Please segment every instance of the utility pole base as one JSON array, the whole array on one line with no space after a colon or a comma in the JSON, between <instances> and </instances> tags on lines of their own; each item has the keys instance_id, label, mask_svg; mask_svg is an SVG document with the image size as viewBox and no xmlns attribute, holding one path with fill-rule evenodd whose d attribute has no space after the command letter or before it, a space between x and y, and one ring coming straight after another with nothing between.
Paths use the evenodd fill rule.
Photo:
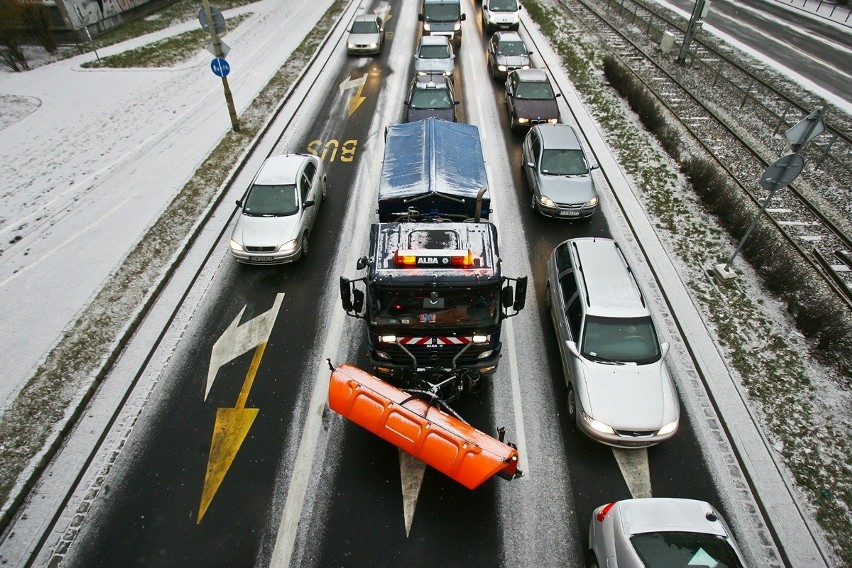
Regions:
<instances>
[{"instance_id":1,"label":"utility pole base","mask_svg":"<svg viewBox=\"0 0 852 568\"><path fill-rule=\"evenodd\" d=\"M721 284L727 284L735 280L737 276L735 270L727 268L727 264L716 264L711 271L714 278Z\"/></svg>"}]
</instances>

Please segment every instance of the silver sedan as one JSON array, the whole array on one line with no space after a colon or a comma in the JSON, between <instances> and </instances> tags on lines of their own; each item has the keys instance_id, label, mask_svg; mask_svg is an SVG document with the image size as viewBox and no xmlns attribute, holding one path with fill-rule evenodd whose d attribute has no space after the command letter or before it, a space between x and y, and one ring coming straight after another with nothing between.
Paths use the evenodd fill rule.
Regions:
<instances>
[{"instance_id":1,"label":"silver sedan","mask_svg":"<svg viewBox=\"0 0 852 568\"><path fill-rule=\"evenodd\" d=\"M622 568L669 568L677 566L709 566L721 568L744 568L746 564L729 528L719 513L709 503L688 499L662 498L625 499L598 507L593 513L589 530L589 565L593 567Z\"/></svg>"},{"instance_id":2,"label":"silver sedan","mask_svg":"<svg viewBox=\"0 0 852 568\"><path fill-rule=\"evenodd\" d=\"M594 214L598 207L598 197L592 173L598 166L590 164L577 134L572 126L564 124L550 124L534 126L526 136L522 149L522 168L528 185L532 193L531 208L544 216L567 219L586 218Z\"/></svg>"},{"instance_id":3,"label":"silver sedan","mask_svg":"<svg viewBox=\"0 0 852 568\"><path fill-rule=\"evenodd\" d=\"M229 244L231 252L237 261L250 264L285 264L307 255L309 236L315 221L320 203L327 196L327 184L322 161L315 156L298 154L271 156L263 164L242 199L236 202L241 211L235 224Z\"/></svg>"}]
</instances>

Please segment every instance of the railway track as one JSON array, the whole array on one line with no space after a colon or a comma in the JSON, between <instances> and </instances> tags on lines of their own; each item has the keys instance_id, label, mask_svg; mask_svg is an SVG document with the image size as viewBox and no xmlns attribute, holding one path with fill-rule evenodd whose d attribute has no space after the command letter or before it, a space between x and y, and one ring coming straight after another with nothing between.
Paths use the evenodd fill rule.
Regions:
<instances>
[{"instance_id":1,"label":"railway track","mask_svg":"<svg viewBox=\"0 0 852 568\"><path fill-rule=\"evenodd\" d=\"M696 40L688 66L675 63L676 51L663 53L655 36L662 38L664 31L685 27L685 22L652 11L634 0L599 4L589 0L559 0L559 4L583 26L585 32L594 34L625 65L690 134L695 143L723 169L756 208L763 207L768 194L758 183L767 167L789 151L782 133L810 112L772 88L768 82L724 52L724 48ZM797 182L775 193L767 209L767 219L824 281L847 308L852 310L852 221L841 214L849 206L818 195L812 186L838 190L823 193L836 194L843 200L852 162L852 140L841 131L830 126L819 144L811 143L804 153L809 166Z\"/></svg>"}]
</instances>

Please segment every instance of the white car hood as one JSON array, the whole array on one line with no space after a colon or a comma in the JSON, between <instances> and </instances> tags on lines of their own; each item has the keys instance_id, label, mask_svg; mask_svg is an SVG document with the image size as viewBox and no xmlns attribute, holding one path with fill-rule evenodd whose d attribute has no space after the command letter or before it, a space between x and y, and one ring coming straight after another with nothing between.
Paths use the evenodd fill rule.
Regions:
<instances>
[{"instance_id":1,"label":"white car hood","mask_svg":"<svg viewBox=\"0 0 852 568\"><path fill-rule=\"evenodd\" d=\"M350 33L348 37L348 43L351 43L359 45L364 45L374 43L378 45L380 39L380 35L376 33L362 34L354 34Z\"/></svg>"},{"instance_id":2,"label":"white car hood","mask_svg":"<svg viewBox=\"0 0 852 568\"><path fill-rule=\"evenodd\" d=\"M583 405L585 409L594 419L604 423L616 430L627 431L656 431L664 425L678 418L679 411L670 377L661 360L654 364L640 365L610 365L584 361L584 383L587 399Z\"/></svg>"},{"instance_id":3,"label":"white car hood","mask_svg":"<svg viewBox=\"0 0 852 568\"><path fill-rule=\"evenodd\" d=\"M282 217L258 217L241 214L235 226L232 237L234 241L238 242L244 247L276 247L290 240L297 238L298 234L300 214L296 214Z\"/></svg>"}]
</instances>

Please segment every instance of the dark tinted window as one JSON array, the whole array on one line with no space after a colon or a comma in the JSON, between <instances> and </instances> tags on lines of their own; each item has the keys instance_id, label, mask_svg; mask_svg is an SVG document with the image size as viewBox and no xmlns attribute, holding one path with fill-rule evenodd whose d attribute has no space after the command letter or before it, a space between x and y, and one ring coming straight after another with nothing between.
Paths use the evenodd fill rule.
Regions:
<instances>
[{"instance_id":1,"label":"dark tinted window","mask_svg":"<svg viewBox=\"0 0 852 568\"><path fill-rule=\"evenodd\" d=\"M295 185L253 185L248 194L243 205L243 211L246 215L255 216L285 216L297 213L299 209L298 193Z\"/></svg>"},{"instance_id":2,"label":"dark tinted window","mask_svg":"<svg viewBox=\"0 0 852 568\"><path fill-rule=\"evenodd\" d=\"M630 539L631 543L645 566L649 568L668 568L678 566L710 566L716 568L743 568L727 539L715 535L698 533L676 532L634 534Z\"/></svg>"},{"instance_id":3,"label":"dark tinted window","mask_svg":"<svg viewBox=\"0 0 852 568\"><path fill-rule=\"evenodd\" d=\"M659 343L652 321L650 317L635 318L618 318L591 316L587 316L582 343L581 352L590 359L603 362L645 364L656 362L660 357Z\"/></svg>"}]
</instances>

